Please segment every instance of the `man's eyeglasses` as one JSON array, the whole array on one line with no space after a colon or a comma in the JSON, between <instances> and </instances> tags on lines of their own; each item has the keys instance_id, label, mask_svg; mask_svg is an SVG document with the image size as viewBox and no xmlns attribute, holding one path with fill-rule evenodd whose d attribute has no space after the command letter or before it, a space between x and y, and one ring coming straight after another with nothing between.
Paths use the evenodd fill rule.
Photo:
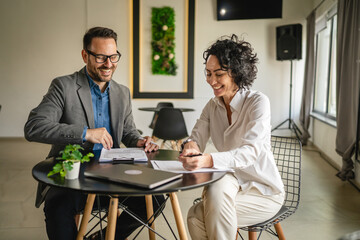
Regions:
<instances>
[{"instance_id":1,"label":"man's eyeglasses","mask_svg":"<svg viewBox=\"0 0 360 240\"><path fill-rule=\"evenodd\" d=\"M98 63L105 63L107 61L108 57L112 63L117 63L120 59L121 55L117 50L117 54L110 55L96 54L90 51L91 50L86 50L88 54L93 55L95 57L95 61Z\"/></svg>"}]
</instances>

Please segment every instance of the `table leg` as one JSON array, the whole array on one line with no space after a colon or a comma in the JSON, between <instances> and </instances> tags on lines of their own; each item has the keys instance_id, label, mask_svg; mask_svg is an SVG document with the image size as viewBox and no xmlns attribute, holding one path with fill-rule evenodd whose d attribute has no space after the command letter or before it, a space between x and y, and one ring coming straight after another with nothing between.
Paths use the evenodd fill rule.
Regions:
<instances>
[{"instance_id":1,"label":"table leg","mask_svg":"<svg viewBox=\"0 0 360 240\"><path fill-rule=\"evenodd\" d=\"M83 240L84 235L85 235L89 219L90 219L90 217L94 202L96 194L88 194L88 195L83 215L81 222L79 232L78 230L77 240Z\"/></svg>"},{"instance_id":2,"label":"table leg","mask_svg":"<svg viewBox=\"0 0 360 240\"><path fill-rule=\"evenodd\" d=\"M106 232L106 240L113 240L115 239L116 223L117 217L118 203L118 199L115 195L115 197L111 197L109 205L108 216L108 222Z\"/></svg>"},{"instance_id":3,"label":"table leg","mask_svg":"<svg viewBox=\"0 0 360 240\"><path fill-rule=\"evenodd\" d=\"M153 212L153 206L152 195L145 195L146 206L147 216L149 222L152 222L150 226L151 228L155 230L155 225L153 219L154 221ZM149 239L151 240L155 240L155 233L149 229Z\"/></svg>"},{"instance_id":4,"label":"table leg","mask_svg":"<svg viewBox=\"0 0 360 240\"><path fill-rule=\"evenodd\" d=\"M181 240L186 240L188 239L182 215L178 200L176 193L170 193L170 198L174 215L176 223L178 230L179 236Z\"/></svg>"}]
</instances>

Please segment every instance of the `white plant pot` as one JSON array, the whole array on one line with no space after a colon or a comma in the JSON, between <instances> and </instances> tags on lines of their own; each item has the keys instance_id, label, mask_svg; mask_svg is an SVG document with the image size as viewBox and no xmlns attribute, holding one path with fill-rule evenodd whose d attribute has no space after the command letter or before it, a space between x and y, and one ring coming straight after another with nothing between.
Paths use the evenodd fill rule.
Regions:
<instances>
[{"instance_id":1,"label":"white plant pot","mask_svg":"<svg viewBox=\"0 0 360 240\"><path fill-rule=\"evenodd\" d=\"M68 160L73 162L73 166L72 164L73 169L69 171L66 171L66 173L65 178L68 179L77 179L79 177L80 167L80 161L78 161Z\"/></svg>"}]
</instances>

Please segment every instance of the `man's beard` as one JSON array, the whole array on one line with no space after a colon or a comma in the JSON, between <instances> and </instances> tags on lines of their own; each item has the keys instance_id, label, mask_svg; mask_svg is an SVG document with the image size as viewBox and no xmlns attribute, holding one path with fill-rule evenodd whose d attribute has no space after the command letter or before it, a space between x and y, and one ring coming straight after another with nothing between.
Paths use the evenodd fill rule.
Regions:
<instances>
[{"instance_id":1,"label":"man's beard","mask_svg":"<svg viewBox=\"0 0 360 240\"><path fill-rule=\"evenodd\" d=\"M109 68L103 67L102 68L98 68L99 71L102 69L106 69L107 71L107 69L112 70L111 73L110 79L105 79L101 77L100 73L97 71L91 71L90 75L94 81L101 82L108 82L112 79L112 75L113 75L115 69L114 68L114 67ZM91 76L92 75L94 76Z\"/></svg>"}]
</instances>

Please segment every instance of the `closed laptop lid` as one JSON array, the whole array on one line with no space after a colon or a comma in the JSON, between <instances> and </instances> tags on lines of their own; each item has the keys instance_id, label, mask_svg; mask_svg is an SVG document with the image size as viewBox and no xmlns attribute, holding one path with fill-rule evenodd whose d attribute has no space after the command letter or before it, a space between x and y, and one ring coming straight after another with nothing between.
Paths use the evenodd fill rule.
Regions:
<instances>
[{"instance_id":1,"label":"closed laptop lid","mask_svg":"<svg viewBox=\"0 0 360 240\"><path fill-rule=\"evenodd\" d=\"M169 182L182 177L182 174L167 172L159 170L155 170L151 168L145 167L129 164L100 164L94 168L86 169L84 173L85 176L95 178L102 179L114 182L122 183L145 188L150 189L155 188Z\"/></svg>"}]
</instances>

